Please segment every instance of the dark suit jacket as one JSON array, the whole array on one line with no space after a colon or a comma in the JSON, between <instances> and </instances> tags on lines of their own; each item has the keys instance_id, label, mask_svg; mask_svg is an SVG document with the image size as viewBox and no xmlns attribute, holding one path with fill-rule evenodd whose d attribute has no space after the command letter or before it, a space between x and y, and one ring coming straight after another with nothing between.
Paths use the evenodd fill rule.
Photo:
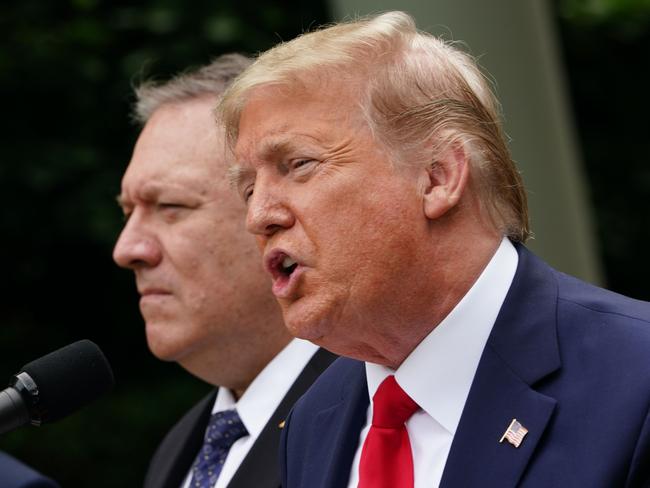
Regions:
<instances>
[{"instance_id":1,"label":"dark suit jacket","mask_svg":"<svg viewBox=\"0 0 650 488\"><path fill-rule=\"evenodd\" d=\"M552 269L521 246L517 246L519 263L515 277L484 350L446 462L440 486L445 488L478 487L601 488L650 486L650 304L630 299L589 285ZM365 423L368 400L364 363L343 358L336 361L295 406L282 433L281 466L284 488L346 488L360 431ZM519 448L498 442L514 417L530 431Z\"/></svg>"},{"instance_id":2,"label":"dark suit jacket","mask_svg":"<svg viewBox=\"0 0 650 488\"><path fill-rule=\"evenodd\" d=\"M58 484L49 478L47 478L21 462L5 453L0 452L0 488L59 488Z\"/></svg>"},{"instance_id":3,"label":"dark suit jacket","mask_svg":"<svg viewBox=\"0 0 650 488\"><path fill-rule=\"evenodd\" d=\"M280 435L279 423L284 420L295 402L327 367L334 360L335 356L321 348L314 355L287 393L265 427L228 485L229 488L279 488L280 480L277 455ZM179 488L184 480L203 442L203 438L215 399L216 389L193 407L168 433L158 448L150 464L144 483L144 488Z\"/></svg>"}]
</instances>

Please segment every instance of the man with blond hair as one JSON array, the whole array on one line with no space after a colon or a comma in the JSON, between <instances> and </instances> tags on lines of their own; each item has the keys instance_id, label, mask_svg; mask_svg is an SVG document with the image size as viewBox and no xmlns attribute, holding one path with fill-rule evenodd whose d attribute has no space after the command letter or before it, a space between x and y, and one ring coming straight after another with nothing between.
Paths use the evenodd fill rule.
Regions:
<instances>
[{"instance_id":1,"label":"man with blond hair","mask_svg":"<svg viewBox=\"0 0 650 488\"><path fill-rule=\"evenodd\" d=\"M650 480L650 305L602 290L553 270L522 246L529 234L525 191L501 130L497 101L473 60L454 46L417 30L408 14L392 12L311 32L264 53L227 91L218 109L237 159L230 176L248 208L247 227L256 236L289 332L349 358L338 359L295 406L286 422L281 450L284 487L416 488L425 487L642 487Z\"/></svg>"},{"instance_id":2,"label":"man with blond hair","mask_svg":"<svg viewBox=\"0 0 650 488\"><path fill-rule=\"evenodd\" d=\"M134 271L149 345L154 355L163 360L176 362L193 375L216 387L175 425L158 448L144 482L144 488L200 487L205 488L276 488L280 485L277 452L281 423L294 402L332 360L332 355L305 341L292 339L284 328L280 312L270 291L270 284L259 263L253 238L245 232L243 221L245 207L230 190L224 176L228 158L221 129L214 124L213 109L224 88L251 62L241 55L226 55L199 69L188 72L162 84L145 83L136 90L136 119L144 126L123 179L119 201L127 221L113 252L116 263Z\"/></svg>"}]
</instances>

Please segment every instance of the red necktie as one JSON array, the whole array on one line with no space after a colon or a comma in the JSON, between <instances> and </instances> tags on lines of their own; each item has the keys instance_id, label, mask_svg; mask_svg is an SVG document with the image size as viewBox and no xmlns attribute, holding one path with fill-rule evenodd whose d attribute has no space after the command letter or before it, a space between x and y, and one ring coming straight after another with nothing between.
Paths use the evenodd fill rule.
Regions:
<instances>
[{"instance_id":1,"label":"red necktie","mask_svg":"<svg viewBox=\"0 0 650 488\"><path fill-rule=\"evenodd\" d=\"M360 459L358 488L414 488L414 472L411 447L405 422L420 408L397 383L393 375L386 378L380 385L373 398L373 413L372 424L365 441Z\"/></svg>"}]
</instances>

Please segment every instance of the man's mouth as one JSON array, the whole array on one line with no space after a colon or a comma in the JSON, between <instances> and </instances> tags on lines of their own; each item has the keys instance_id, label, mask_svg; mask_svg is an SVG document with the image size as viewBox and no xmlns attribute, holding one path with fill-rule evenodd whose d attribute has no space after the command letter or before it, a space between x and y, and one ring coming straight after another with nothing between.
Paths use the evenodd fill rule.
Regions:
<instances>
[{"instance_id":1,"label":"man's mouth","mask_svg":"<svg viewBox=\"0 0 650 488\"><path fill-rule=\"evenodd\" d=\"M140 301L139 299L140 306L146 305L149 306L153 304L158 304L162 303L170 298L173 294L168 290L163 288L159 288L154 286L142 286L137 288L140 295Z\"/></svg>"},{"instance_id":2,"label":"man's mouth","mask_svg":"<svg viewBox=\"0 0 650 488\"><path fill-rule=\"evenodd\" d=\"M267 271L271 274L273 281L273 293L279 298L287 298L295 286L296 281L302 267L297 260L285 252L280 250L274 250L266 257L265 262Z\"/></svg>"},{"instance_id":3,"label":"man's mouth","mask_svg":"<svg viewBox=\"0 0 650 488\"><path fill-rule=\"evenodd\" d=\"M280 273L289 277L295 269L296 269L298 265L296 261L287 255L282 261L279 268Z\"/></svg>"},{"instance_id":4,"label":"man's mouth","mask_svg":"<svg viewBox=\"0 0 650 488\"><path fill-rule=\"evenodd\" d=\"M154 296L160 296L169 295L172 293L168 289L154 285L149 284L145 284L139 283L141 284L137 284L138 293L139 293L141 297Z\"/></svg>"},{"instance_id":5,"label":"man's mouth","mask_svg":"<svg viewBox=\"0 0 650 488\"><path fill-rule=\"evenodd\" d=\"M170 293L165 290L159 289L147 289L140 292L141 297L142 296L159 295L169 295Z\"/></svg>"}]
</instances>

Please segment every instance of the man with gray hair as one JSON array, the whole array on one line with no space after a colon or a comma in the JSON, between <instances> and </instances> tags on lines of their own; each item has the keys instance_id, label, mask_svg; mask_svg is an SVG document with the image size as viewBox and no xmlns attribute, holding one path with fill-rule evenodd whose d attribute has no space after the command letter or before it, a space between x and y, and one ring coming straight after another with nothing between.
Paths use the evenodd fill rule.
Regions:
<instances>
[{"instance_id":1,"label":"man with gray hair","mask_svg":"<svg viewBox=\"0 0 650 488\"><path fill-rule=\"evenodd\" d=\"M214 123L213 109L219 96L230 82L251 62L241 55L226 55L199 69L181 75L163 84L146 83L137 89L136 118L143 126L123 181L119 201L127 221L114 249L114 259L120 266L134 270L149 348L160 360L175 361L192 374L217 388L184 416L162 442L153 458L144 484L145 488L212 487L221 488L278 487L277 449L281 423L293 403L331 361L332 355L305 341L292 339L283 326L281 314L272 296L269 281L259 263L253 238L244 231L245 207L230 190L224 176L228 160L222 130Z\"/></svg>"},{"instance_id":2,"label":"man with gray hair","mask_svg":"<svg viewBox=\"0 0 650 488\"><path fill-rule=\"evenodd\" d=\"M472 58L455 47L417 29L408 14L392 12L311 32L264 53L226 92L219 109L236 156L231 178L248 207L247 226L257 237L289 332L349 358L338 359L295 406L286 422L281 450L284 487L416 488L425 487L642 487L650 481L650 305L602 290L553 270L522 246L529 234L525 191L501 130L497 101Z\"/></svg>"}]
</instances>

